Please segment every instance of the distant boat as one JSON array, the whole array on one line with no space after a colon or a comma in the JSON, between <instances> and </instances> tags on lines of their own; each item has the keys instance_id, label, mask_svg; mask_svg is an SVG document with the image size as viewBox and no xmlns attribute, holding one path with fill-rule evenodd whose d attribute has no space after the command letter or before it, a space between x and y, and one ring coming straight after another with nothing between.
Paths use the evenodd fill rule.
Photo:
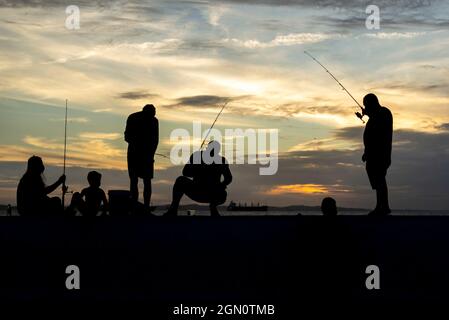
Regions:
<instances>
[{"instance_id":1,"label":"distant boat","mask_svg":"<svg viewBox=\"0 0 449 320\"><path fill-rule=\"evenodd\" d=\"M250 207L249 205L248 207L245 202L244 206L239 203L238 205L234 202L232 200L227 208L227 211L266 211L268 210L268 206L264 205L260 206L262 205L257 204L257 206L255 206L251 203Z\"/></svg>"}]
</instances>

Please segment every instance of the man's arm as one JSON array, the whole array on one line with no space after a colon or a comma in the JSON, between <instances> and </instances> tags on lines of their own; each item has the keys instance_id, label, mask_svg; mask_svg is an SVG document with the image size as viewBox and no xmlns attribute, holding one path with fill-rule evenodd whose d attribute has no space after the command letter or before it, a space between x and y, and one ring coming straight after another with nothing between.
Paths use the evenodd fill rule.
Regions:
<instances>
[{"instance_id":1,"label":"man's arm","mask_svg":"<svg viewBox=\"0 0 449 320\"><path fill-rule=\"evenodd\" d=\"M104 190L101 189L101 193L103 205L102 209L103 213L106 213L108 209L108 201L105 193Z\"/></svg>"},{"instance_id":2,"label":"man's arm","mask_svg":"<svg viewBox=\"0 0 449 320\"><path fill-rule=\"evenodd\" d=\"M124 138L127 143L130 143L132 139L132 126L131 121L132 123L131 116L129 116L127 120L124 134Z\"/></svg>"},{"instance_id":3,"label":"man's arm","mask_svg":"<svg viewBox=\"0 0 449 320\"><path fill-rule=\"evenodd\" d=\"M222 183L225 187L231 183L232 181L232 176L231 172L229 168L229 166L227 163L223 165L224 167L223 173L222 173L224 178L222 182Z\"/></svg>"},{"instance_id":4,"label":"man's arm","mask_svg":"<svg viewBox=\"0 0 449 320\"><path fill-rule=\"evenodd\" d=\"M45 187L45 194L47 194L47 195L53 192L57 187L65 182L67 176L63 175L53 184Z\"/></svg>"},{"instance_id":5,"label":"man's arm","mask_svg":"<svg viewBox=\"0 0 449 320\"><path fill-rule=\"evenodd\" d=\"M157 149L157 148L159 141L159 125L158 120L159 119L155 118L155 129L154 136L155 134L154 143L154 151L158 150Z\"/></svg>"},{"instance_id":6,"label":"man's arm","mask_svg":"<svg viewBox=\"0 0 449 320\"><path fill-rule=\"evenodd\" d=\"M383 131L383 141L384 145L383 146L386 159L388 165L392 164L391 163L392 140L393 132L393 118L391 112L387 109Z\"/></svg>"},{"instance_id":7,"label":"man's arm","mask_svg":"<svg viewBox=\"0 0 449 320\"><path fill-rule=\"evenodd\" d=\"M190 156L188 163L186 163L183 169L182 174L183 176L190 177L194 177L195 173L195 164L193 164L193 155Z\"/></svg>"},{"instance_id":8,"label":"man's arm","mask_svg":"<svg viewBox=\"0 0 449 320\"><path fill-rule=\"evenodd\" d=\"M154 155L156 152L158 146L159 140L159 126L158 119L156 118L154 118L154 122L152 125L152 130L150 134L150 137L148 137L150 142L151 153Z\"/></svg>"}]
</instances>

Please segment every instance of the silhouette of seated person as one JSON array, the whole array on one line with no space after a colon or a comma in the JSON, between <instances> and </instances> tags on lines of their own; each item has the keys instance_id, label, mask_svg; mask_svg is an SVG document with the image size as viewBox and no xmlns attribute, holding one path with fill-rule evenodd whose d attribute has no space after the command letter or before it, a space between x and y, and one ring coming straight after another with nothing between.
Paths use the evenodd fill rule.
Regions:
<instances>
[{"instance_id":1,"label":"silhouette of seated person","mask_svg":"<svg viewBox=\"0 0 449 320\"><path fill-rule=\"evenodd\" d=\"M41 158L37 156L33 156L28 159L27 170L20 180L17 190L17 209L19 214L23 216L40 215L54 215L62 213L63 209L61 199L57 197L51 197L47 196L54 191L60 186L64 184L66 179L65 175L63 175L54 183L48 186L45 185L43 174L45 170L45 167Z\"/></svg>"},{"instance_id":2,"label":"silhouette of seated person","mask_svg":"<svg viewBox=\"0 0 449 320\"><path fill-rule=\"evenodd\" d=\"M217 206L222 204L226 201L227 195L226 189L232 180L232 175L228 163L225 158L219 154L221 146L219 142L212 140L204 151L198 151L191 155L190 159L183 169L182 176L177 178L173 188L172 198L172 202L169 209L166 213L167 216L176 215L181 198L185 194L191 199L197 202L209 204L210 212L212 216L219 216Z\"/></svg>"},{"instance_id":3,"label":"silhouette of seated person","mask_svg":"<svg viewBox=\"0 0 449 320\"><path fill-rule=\"evenodd\" d=\"M101 184L101 179L102 175L96 171L92 171L88 173L87 178L90 187L85 188L79 193L77 192L73 194L70 206L68 207L67 212L70 214L74 214L76 210L80 212L82 216L96 216L100 210L106 215L108 203L106 195L104 191L100 188Z\"/></svg>"},{"instance_id":4,"label":"silhouette of seated person","mask_svg":"<svg viewBox=\"0 0 449 320\"><path fill-rule=\"evenodd\" d=\"M374 94L370 93L365 96L363 101L365 108L364 112L369 118L364 131L363 139L365 149L361 160L366 163L366 170L372 189L376 191L377 202L376 207L369 215L386 215L391 213L388 198L388 191L386 179L387 171L391 164L392 141L393 127L393 118L389 109L380 105L378 99Z\"/></svg>"},{"instance_id":5,"label":"silhouette of seated person","mask_svg":"<svg viewBox=\"0 0 449 320\"><path fill-rule=\"evenodd\" d=\"M136 208L139 196L138 183L139 178L143 178L144 189L143 193L144 199L144 206L147 211L150 211L150 206L152 190L151 181L154 175L154 157L159 141L159 127L158 120L155 116L156 110L153 104L148 104L143 107L142 111L137 112L130 115L127 120L125 132L125 140L128 144L127 158L131 197Z\"/></svg>"},{"instance_id":6,"label":"silhouette of seated person","mask_svg":"<svg viewBox=\"0 0 449 320\"><path fill-rule=\"evenodd\" d=\"M336 216L338 212L337 209L336 200L330 197L327 197L322 200L321 207L322 214L325 216Z\"/></svg>"}]
</instances>

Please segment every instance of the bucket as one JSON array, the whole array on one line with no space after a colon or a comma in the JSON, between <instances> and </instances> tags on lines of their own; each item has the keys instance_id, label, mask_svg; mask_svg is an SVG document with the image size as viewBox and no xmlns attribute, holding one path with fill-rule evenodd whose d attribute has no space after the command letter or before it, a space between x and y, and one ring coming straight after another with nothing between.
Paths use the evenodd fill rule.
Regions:
<instances>
[{"instance_id":1,"label":"bucket","mask_svg":"<svg viewBox=\"0 0 449 320\"><path fill-rule=\"evenodd\" d=\"M108 191L109 201L109 209L110 215L128 215L130 212L132 208L132 204L131 195L130 191L126 190L110 190Z\"/></svg>"}]
</instances>

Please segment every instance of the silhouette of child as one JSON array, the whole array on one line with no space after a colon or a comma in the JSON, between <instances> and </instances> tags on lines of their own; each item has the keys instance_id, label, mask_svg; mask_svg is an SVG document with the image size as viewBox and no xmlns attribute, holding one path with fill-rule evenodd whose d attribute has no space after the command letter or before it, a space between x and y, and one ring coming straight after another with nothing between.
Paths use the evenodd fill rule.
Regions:
<instances>
[{"instance_id":1,"label":"silhouette of child","mask_svg":"<svg viewBox=\"0 0 449 320\"><path fill-rule=\"evenodd\" d=\"M88 173L87 178L90 187L85 188L79 193L77 192L73 194L70 206L68 208L68 212L73 214L75 209L79 211L83 216L96 216L101 209L104 215L106 213L107 209L108 202L104 191L100 188L101 184L101 179L102 175L96 171L92 171Z\"/></svg>"},{"instance_id":2,"label":"silhouette of child","mask_svg":"<svg viewBox=\"0 0 449 320\"><path fill-rule=\"evenodd\" d=\"M321 210L324 216L336 216L337 214L337 208L335 199L334 199L330 197L327 197L323 199L321 205Z\"/></svg>"}]
</instances>

